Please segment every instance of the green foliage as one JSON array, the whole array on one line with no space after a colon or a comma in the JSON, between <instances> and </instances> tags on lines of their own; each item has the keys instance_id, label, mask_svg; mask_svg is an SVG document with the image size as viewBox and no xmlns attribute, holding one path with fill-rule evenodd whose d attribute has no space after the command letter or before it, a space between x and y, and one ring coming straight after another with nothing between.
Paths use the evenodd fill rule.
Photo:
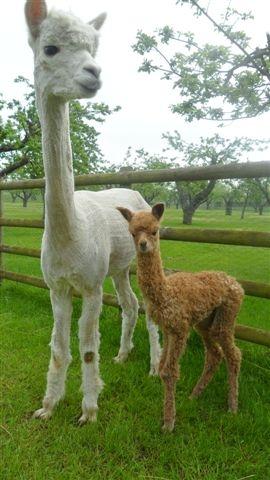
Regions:
<instances>
[{"instance_id":1,"label":"green foliage","mask_svg":"<svg viewBox=\"0 0 270 480\"><path fill-rule=\"evenodd\" d=\"M204 16L225 39L224 44L215 45L209 44L201 44L192 32L177 31L170 26L166 25L162 28L158 29L154 35L149 35L139 30L137 36L137 41L133 48L135 52L144 57L139 70L147 73L160 72L161 78L171 82L174 89L179 93L180 101L171 106L172 111L181 115L189 122L195 119L208 119L222 121L248 117L254 117L268 111L270 107L270 38L267 34L266 47L252 49L251 41L244 30L237 30L235 26L253 18L250 12L240 12L232 8L228 7L219 20L214 20L207 11L196 0L178 0L179 8L185 4L189 4L194 10L194 16L199 17Z\"/></svg>"},{"instance_id":2,"label":"green foliage","mask_svg":"<svg viewBox=\"0 0 270 480\"><path fill-rule=\"evenodd\" d=\"M26 178L38 178L44 176L41 147L41 130L35 103L35 95L34 88L26 78L22 77L18 77L15 81L23 84L26 90L23 101L15 99L9 102L2 99L0 103L0 110L6 110L8 114L5 120L2 119L0 125L0 162L5 165L15 162L24 157L28 158L28 164L18 173L14 174L15 178L21 177ZM102 169L102 163L103 155L99 146L98 141L99 133L93 124L98 124L104 122L106 117L119 110L119 106L112 109L104 103L87 103L83 105L78 101L74 101L70 103L70 123L71 139L73 150L73 162L75 174L80 174L92 172Z\"/></svg>"}]
</instances>

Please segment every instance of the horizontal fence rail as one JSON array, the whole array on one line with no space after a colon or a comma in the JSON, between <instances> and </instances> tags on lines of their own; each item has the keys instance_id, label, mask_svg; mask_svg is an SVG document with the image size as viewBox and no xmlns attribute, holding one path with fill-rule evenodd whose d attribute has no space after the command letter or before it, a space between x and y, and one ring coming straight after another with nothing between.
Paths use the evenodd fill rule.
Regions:
<instances>
[{"instance_id":1,"label":"horizontal fence rail","mask_svg":"<svg viewBox=\"0 0 270 480\"><path fill-rule=\"evenodd\" d=\"M38 220L18 219L6 219L2 217L1 219L0 217L0 227L4 226L11 227L16 227L35 228L44 228L44 223L42 220Z\"/></svg>"},{"instance_id":2,"label":"horizontal fence rail","mask_svg":"<svg viewBox=\"0 0 270 480\"><path fill-rule=\"evenodd\" d=\"M220 244L235 245L259 247L270 247L270 233L266 232L231 230L223 230L194 228L190 229L165 227L160 230L160 238L166 240L171 240L201 243L215 243Z\"/></svg>"},{"instance_id":3,"label":"horizontal fence rail","mask_svg":"<svg viewBox=\"0 0 270 480\"><path fill-rule=\"evenodd\" d=\"M270 176L270 161L260 161L262 162L233 163L226 165L214 165L203 167L193 167L151 170L146 171L140 170L136 171L112 173L105 173L85 175L80 175L75 177L75 185L78 187L98 185L129 185L133 183L149 183L164 182L187 181L195 181L215 179L248 178L257 178ZM45 179L34 179L32 180L24 180L4 182L0 182L0 190L17 190L45 188Z\"/></svg>"},{"instance_id":4,"label":"horizontal fence rail","mask_svg":"<svg viewBox=\"0 0 270 480\"><path fill-rule=\"evenodd\" d=\"M270 332L263 330L243 325L236 325L235 330L235 334L236 338L250 342L270 347ZM2 270L0 273L0 277L7 279L45 289L49 289L45 283L41 278L19 274L12 272ZM114 295L107 294L103 294L103 304L110 306L120 308L117 299ZM144 305L140 303L139 313L145 313ZM74 292L74 296L79 297L80 299L80 295Z\"/></svg>"},{"instance_id":5,"label":"horizontal fence rail","mask_svg":"<svg viewBox=\"0 0 270 480\"><path fill-rule=\"evenodd\" d=\"M270 285L262 283L249 281L240 279L236 279L242 286L244 290L246 295L270 299ZM0 245L0 252L5 253L18 255L27 256L35 258L40 258L41 253L41 249L31 249L23 247L12 246L6 245ZM165 273L168 274L179 272L180 270L165 269ZM130 274L136 275L136 268L133 264L130 269Z\"/></svg>"},{"instance_id":6,"label":"horizontal fence rail","mask_svg":"<svg viewBox=\"0 0 270 480\"><path fill-rule=\"evenodd\" d=\"M160 231L160 238L166 240L170 240L201 243L212 243L230 245L248 246L257 247L270 247L270 233L266 232L249 231L239 230L227 230L192 228L179 228L163 227ZM38 228L44 228L44 222L40 220L32 220L10 219L0 218L0 226L13 227Z\"/></svg>"}]
</instances>

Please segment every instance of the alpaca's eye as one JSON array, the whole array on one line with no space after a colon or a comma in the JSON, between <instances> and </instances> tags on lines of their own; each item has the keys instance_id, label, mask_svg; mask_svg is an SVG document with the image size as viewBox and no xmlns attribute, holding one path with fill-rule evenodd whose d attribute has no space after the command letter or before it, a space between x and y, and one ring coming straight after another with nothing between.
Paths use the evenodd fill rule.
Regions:
<instances>
[{"instance_id":1,"label":"alpaca's eye","mask_svg":"<svg viewBox=\"0 0 270 480\"><path fill-rule=\"evenodd\" d=\"M155 236L156 235L158 231L155 231L151 233L153 234L151 235Z\"/></svg>"},{"instance_id":2,"label":"alpaca's eye","mask_svg":"<svg viewBox=\"0 0 270 480\"><path fill-rule=\"evenodd\" d=\"M48 56L52 56L56 55L59 51L59 48L55 46L51 45L47 46L45 46L44 49L44 53Z\"/></svg>"},{"instance_id":3,"label":"alpaca's eye","mask_svg":"<svg viewBox=\"0 0 270 480\"><path fill-rule=\"evenodd\" d=\"M132 236L135 237L135 235L136 234L132 233Z\"/></svg>"}]
</instances>

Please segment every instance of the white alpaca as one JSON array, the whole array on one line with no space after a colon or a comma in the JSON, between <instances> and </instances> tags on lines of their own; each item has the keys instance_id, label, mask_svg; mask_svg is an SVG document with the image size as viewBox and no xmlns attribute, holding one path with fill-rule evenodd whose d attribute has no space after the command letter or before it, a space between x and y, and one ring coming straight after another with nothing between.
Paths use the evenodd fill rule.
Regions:
<instances>
[{"instance_id":1,"label":"white alpaca","mask_svg":"<svg viewBox=\"0 0 270 480\"><path fill-rule=\"evenodd\" d=\"M51 341L51 357L47 378L47 387L42 408L35 412L34 417L46 419L51 416L54 406L64 394L66 373L71 359L69 348L70 327L72 308L72 288L81 293L83 300L81 317L79 323L80 352L82 363L82 386L83 394L81 424L96 420L98 395L103 387L99 372L99 317L102 305L102 285L107 274L112 276L122 310L122 332L120 348L116 361L124 361L132 348L132 336L137 317L138 303L129 283L129 265L135 254L134 246L125 221L114 207L122 205L133 210L146 209L147 205L138 192L125 189L114 189L98 192L75 192L69 131L69 118L68 101L74 98L92 98L100 87L100 68L94 59L98 43L98 32L105 19L104 13L87 24L70 14L57 11L47 12L45 0L26 0L25 13L30 35L29 42L33 50L35 67L34 74L37 105L42 129L43 158L46 178L46 209L41 261L44 278L49 287L54 319L54 324ZM151 350L151 373L157 371L160 353L156 328L148 321Z\"/></svg>"}]
</instances>

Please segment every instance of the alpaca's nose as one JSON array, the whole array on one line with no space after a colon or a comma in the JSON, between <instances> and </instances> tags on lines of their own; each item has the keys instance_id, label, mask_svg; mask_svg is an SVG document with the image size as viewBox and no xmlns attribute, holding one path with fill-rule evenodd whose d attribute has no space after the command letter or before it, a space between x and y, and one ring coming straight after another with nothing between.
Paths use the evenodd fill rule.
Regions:
<instances>
[{"instance_id":1,"label":"alpaca's nose","mask_svg":"<svg viewBox=\"0 0 270 480\"><path fill-rule=\"evenodd\" d=\"M94 78L98 80L100 76L101 70L101 68L97 65L91 65L84 67L84 70L94 77Z\"/></svg>"},{"instance_id":2,"label":"alpaca's nose","mask_svg":"<svg viewBox=\"0 0 270 480\"><path fill-rule=\"evenodd\" d=\"M139 245L140 245L141 250L145 250L147 245L147 241L145 240L141 240Z\"/></svg>"}]
</instances>

